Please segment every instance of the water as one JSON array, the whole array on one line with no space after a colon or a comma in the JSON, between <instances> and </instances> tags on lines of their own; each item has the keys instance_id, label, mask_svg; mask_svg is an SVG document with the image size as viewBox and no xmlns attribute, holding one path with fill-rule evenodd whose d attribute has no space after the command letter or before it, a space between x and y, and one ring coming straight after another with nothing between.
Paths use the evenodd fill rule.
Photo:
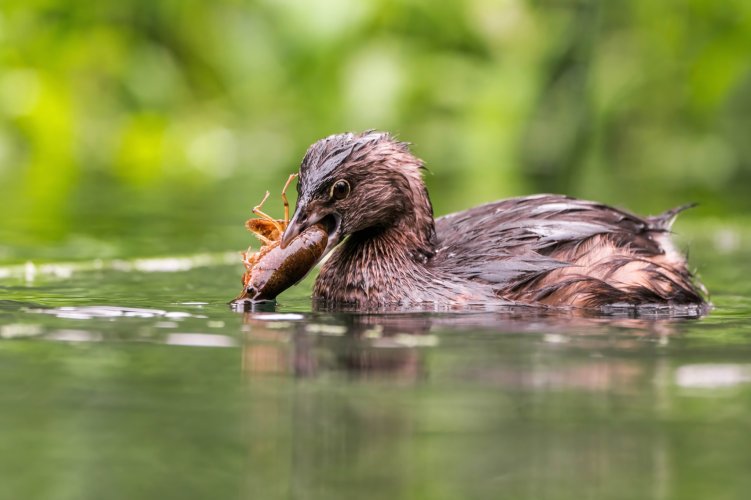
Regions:
<instances>
[{"instance_id":1,"label":"water","mask_svg":"<svg viewBox=\"0 0 751 500\"><path fill-rule=\"evenodd\" d=\"M738 226L731 246L706 227L683 229L705 282L713 292L714 312L702 319L599 317L475 311L429 314L340 314L312 312L308 298L311 280L283 295L275 309L237 314L225 305L239 290L240 270L236 254L212 253L176 258L104 260L0 266L0 472L0 499L112 499L261 498L265 499L648 498L746 498L751 486L751 295L748 235Z\"/></svg>"}]
</instances>

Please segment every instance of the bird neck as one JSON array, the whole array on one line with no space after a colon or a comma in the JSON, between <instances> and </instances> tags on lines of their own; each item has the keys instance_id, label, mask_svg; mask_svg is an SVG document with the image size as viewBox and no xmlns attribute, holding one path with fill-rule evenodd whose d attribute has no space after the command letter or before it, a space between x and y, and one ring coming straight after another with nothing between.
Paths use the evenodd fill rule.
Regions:
<instances>
[{"instance_id":1,"label":"bird neck","mask_svg":"<svg viewBox=\"0 0 751 500\"><path fill-rule=\"evenodd\" d=\"M403 196L405 203L405 210L389 227L382 231L384 241L393 243L401 248L414 260L425 264L434 254L437 240L436 235L432 204L420 172L421 162L410 155L411 162L403 159L403 164L408 164L411 168L403 168L401 172L406 179L406 188Z\"/></svg>"},{"instance_id":2,"label":"bird neck","mask_svg":"<svg viewBox=\"0 0 751 500\"><path fill-rule=\"evenodd\" d=\"M493 295L478 289L474 283L434 266L423 251L423 246L412 244L411 239L420 233L413 228L395 225L387 228L366 230L352 234L335 252L324 265L315 284L313 295L322 306L343 305L355 305L359 307L436 303L443 304L463 304L490 300Z\"/></svg>"},{"instance_id":3,"label":"bird neck","mask_svg":"<svg viewBox=\"0 0 751 500\"><path fill-rule=\"evenodd\" d=\"M373 228L357 232L349 236L324 265L316 282L314 293L315 297L342 303L366 304L371 302L380 303L400 303L405 293L410 294L409 286L429 279L426 264L428 260L422 246L415 243L420 238L414 228L406 228L400 224L385 228Z\"/></svg>"}]
</instances>

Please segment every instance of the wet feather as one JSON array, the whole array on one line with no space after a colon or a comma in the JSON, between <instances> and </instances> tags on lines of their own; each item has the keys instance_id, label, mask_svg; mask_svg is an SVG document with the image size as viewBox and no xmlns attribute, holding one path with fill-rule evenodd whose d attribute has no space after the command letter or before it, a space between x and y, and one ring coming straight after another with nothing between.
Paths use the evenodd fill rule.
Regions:
<instances>
[{"instance_id":1,"label":"wet feather","mask_svg":"<svg viewBox=\"0 0 751 500\"><path fill-rule=\"evenodd\" d=\"M344 304L368 307L398 304L514 303L564 307L600 307L610 304L705 304L703 288L689 272L684 257L672 247L669 231L675 216L689 206L679 207L654 217L643 217L599 203L552 194L513 198L490 203L434 220L431 202L421 176L423 162L411 154L407 145L384 133L369 132L362 134L343 134L326 138L311 146L301 165L298 211L306 211L308 203L324 207L341 217L344 241L323 267L314 287L314 297L333 306ZM353 186L350 198L337 205L325 200L326 188L337 179L345 179Z\"/></svg>"}]
</instances>

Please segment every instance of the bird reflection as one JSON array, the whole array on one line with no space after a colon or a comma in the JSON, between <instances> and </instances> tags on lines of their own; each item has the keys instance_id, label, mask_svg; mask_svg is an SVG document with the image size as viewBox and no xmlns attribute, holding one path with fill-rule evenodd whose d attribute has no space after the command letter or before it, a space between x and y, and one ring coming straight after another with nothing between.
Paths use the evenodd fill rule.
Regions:
<instances>
[{"instance_id":1,"label":"bird reflection","mask_svg":"<svg viewBox=\"0 0 751 500\"><path fill-rule=\"evenodd\" d=\"M283 313L275 312L273 305L243 312L245 339L243 366L247 374L284 374L296 377L314 377L327 372L337 372L359 377L389 377L407 381L417 381L429 374L425 356L445 338L456 339L456 334L482 334L491 339L497 336L531 335L552 347L559 343L570 348L586 349L594 353L599 349L618 350L641 349L646 342L666 343L676 332L676 326L682 319L667 320L621 316L596 316L526 308L522 310L443 312L402 312L380 313L333 312ZM581 388L590 379L594 388L604 389L603 382L621 374L634 375L631 369L621 367L603 378L603 363L583 363L575 367L558 367L544 377L569 382ZM518 367L506 368L506 375L500 367L478 372L471 365L465 371L488 381L505 381L513 385L520 383Z\"/></svg>"},{"instance_id":2,"label":"bird reflection","mask_svg":"<svg viewBox=\"0 0 751 500\"><path fill-rule=\"evenodd\" d=\"M604 469L639 468L653 460L648 456L623 454L624 445L663 454L665 443L635 431L612 433L612 420L620 417L624 404L637 393L645 411L665 415L674 404L670 390L674 371L665 357L650 355L683 331L682 320L552 314L539 310L501 311L349 313L323 311L296 313L270 309L244 312L245 344L243 361L252 403L248 415L250 477L248 489L257 498L309 498L312 492L327 492L329 484L343 485L339 471L348 467L350 484L361 484L362 477L379 477L379 496L409 497L414 443L441 451L441 456L454 457L456 443L482 443L458 463L448 463L464 477L472 478L487 465L501 463L509 477L520 470L555 476L576 462L586 478ZM293 479L286 481L266 481L269 464ZM570 415L586 416L586 424L573 426ZM501 445L485 446L486 441Z\"/></svg>"},{"instance_id":3,"label":"bird reflection","mask_svg":"<svg viewBox=\"0 0 751 500\"><path fill-rule=\"evenodd\" d=\"M389 376L405 380L418 380L424 371L419 348L431 339L427 335L431 328L430 321L424 318L405 319L348 315L341 317L321 317L314 315L301 320L295 315L275 315L260 313L245 313L244 318L246 344L244 349L243 364L244 370L250 374L290 374L296 377L313 377L323 372L338 371L355 376L365 377L373 375L384 377Z\"/></svg>"}]
</instances>

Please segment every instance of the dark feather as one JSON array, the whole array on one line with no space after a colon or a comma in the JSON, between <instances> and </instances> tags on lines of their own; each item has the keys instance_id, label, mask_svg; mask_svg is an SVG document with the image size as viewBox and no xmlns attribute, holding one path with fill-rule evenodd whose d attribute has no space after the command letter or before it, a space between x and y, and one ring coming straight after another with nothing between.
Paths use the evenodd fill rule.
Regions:
<instances>
[{"instance_id":1,"label":"dark feather","mask_svg":"<svg viewBox=\"0 0 751 500\"><path fill-rule=\"evenodd\" d=\"M324 266L314 288L314 296L331 304L352 304L362 307L431 302L442 305L487 302L560 306L601 307L608 304L705 304L702 290L686 267L685 258L671 248L669 230L677 214L693 205L685 205L653 217L643 217L599 203L553 194L514 198L490 203L433 220L431 203L421 177L422 162L410 154L408 146L383 133L370 132L363 134L344 134L327 138L311 146L301 166L298 209L317 197L334 177L347 179L353 186L352 197L342 204L339 213L349 236Z\"/></svg>"}]
</instances>

